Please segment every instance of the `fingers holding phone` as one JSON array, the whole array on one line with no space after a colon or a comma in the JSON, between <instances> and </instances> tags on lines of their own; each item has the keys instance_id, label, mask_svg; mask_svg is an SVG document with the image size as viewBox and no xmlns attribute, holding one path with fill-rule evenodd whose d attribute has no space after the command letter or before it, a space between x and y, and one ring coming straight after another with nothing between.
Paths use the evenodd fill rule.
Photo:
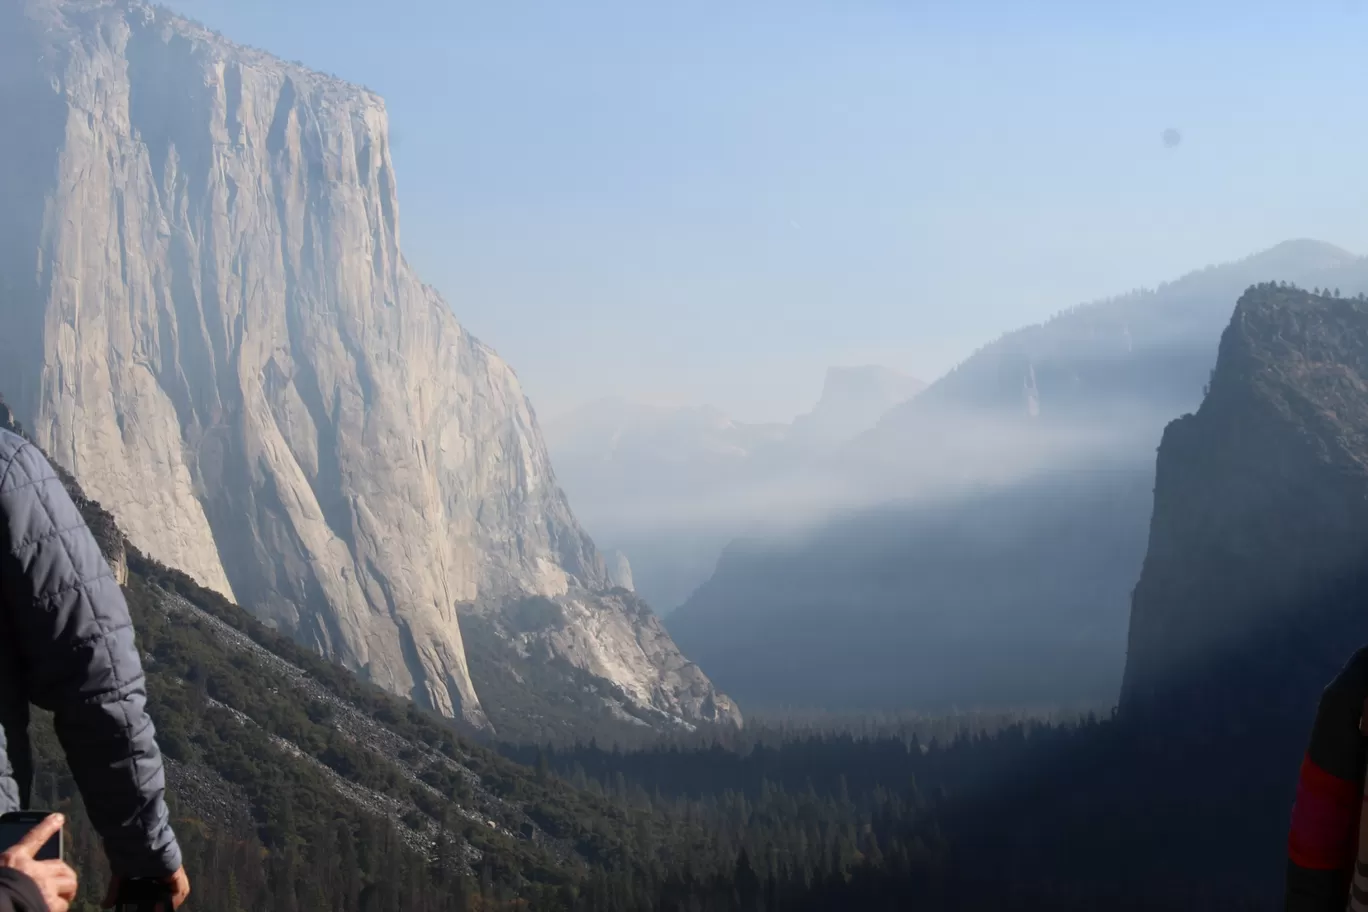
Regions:
<instances>
[{"instance_id":1,"label":"fingers holding phone","mask_svg":"<svg viewBox=\"0 0 1368 912\"><path fill-rule=\"evenodd\" d=\"M13 869L28 876L37 886L50 912L67 912L78 890L77 873L60 858L40 858L56 836L60 847L60 833L65 819L59 814L52 814L45 817L25 833L18 841L0 853L0 867Z\"/></svg>"}]
</instances>

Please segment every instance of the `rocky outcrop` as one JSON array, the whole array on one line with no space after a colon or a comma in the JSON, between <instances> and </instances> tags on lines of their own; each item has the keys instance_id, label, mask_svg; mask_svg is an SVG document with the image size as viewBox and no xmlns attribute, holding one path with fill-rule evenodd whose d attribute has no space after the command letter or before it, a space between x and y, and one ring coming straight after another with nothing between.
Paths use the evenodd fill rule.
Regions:
<instances>
[{"instance_id":1,"label":"rocky outcrop","mask_svg":"<svg viewBox=\"0 0 1368 912\"><path fill-rule=\"evenodd\" d=\"M605 595L573 590L555 598L534 596L493 606L479 603L466 606L463 618L472 644L472 668L480 687L496 694L503 687L554 694L556 700L534 704L520 695L502 698L494 723L505 737L538 743L578 731L619 739L638 729L694 729L700 724L739 726L743 720L733 701L717 692L699 666L683 657L657 617L646 604L622 588ZM520 705L519 718L510 718L507 705ZM607 728L596 724L596 720L608 721Z\"/></svg>"},{"instance_id":2,"label":"rocky outcrop","mask_svg":"<svg viewBox=\"0 0 1368 912\"><path fill-rule=\"evenodd\" d=\"M434 290L421 283L402 257L396 188L383 101L365 90L238 46L169 13L134 2L29 0L0 8L0 122L33 126L4 132L0 152L0 382L37 441L115 515L133 543L384 686L477 726L487 722L468 669L457 614L458 603L609 589L604 561L577 523L557 485L535 419L514 373L494 352L466 333Z\"/></svg>"},{"instance_id":3,"label":"rocky outcrop","mask_svg":"<svg viewBox=\"0 0 1368 912\"><path fill-rule=\"evenodd\" d=\"M1169 425L1159 451L1148 551L1134 595L1120 711L1128 718L1161 720L1170 737L1180 722L1211 736L1244 726L1270 732L1284 720L1300 745L1319 691L1356 648L1368 641L1368 403L1368 302L1325 297L1267 284L1245 293L1224 336L1208 394L1198 411Z\"/></svg>"},{"instance_id":4,"label":"rocky outcrop","mask_svg":"<svg viewBox=\"0 0 1368 912\"><path fill-rule=\"evenodd\" d=\"M635 590L634 578L630 562L626 555L620 551L614 550L608 557L608 569L611 582L614 587L631 591Z\"/></svg>"}]
</instances>

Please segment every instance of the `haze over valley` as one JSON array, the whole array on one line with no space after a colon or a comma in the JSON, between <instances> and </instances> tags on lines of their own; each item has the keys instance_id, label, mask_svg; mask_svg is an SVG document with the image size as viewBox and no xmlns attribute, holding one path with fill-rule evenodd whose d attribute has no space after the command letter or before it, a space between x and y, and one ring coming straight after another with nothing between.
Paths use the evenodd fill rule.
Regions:
<instances>
[{"instance_id":1,"label":"haze over valley","mask_svg":"<svg viewBox=\"0 0 1368 912\"><path fill-rule=\"evenodd\" d=\"M55 599L89 599L87 580L38 599L9 580L36 575L33 549L87 547L142 677L108 685L149 708L158 747L132 765L165 773L170 821L204 912L749 912L1236 909L1329 912L1368 888L1356 814L1366 774L1356 708L1368 704L1368 512L1368 198L1357 187L1363 13L1343 6L903 4L500 4L294 0L0 0L0 451L54 466L43 491L80 522L47 535L0 530L0 627L65 616ZM19 784L32 746L34 802L67 814L65 843L88 909L111 842L65 763L71 719L16 711L4 724ZM0 507L28 490L0 464Z\"/></svg>"},{"instance_id":2,"label":"haze over valley","mask_svg":"<svg viewBox=\"0 0 1368 912\"><path fill-rule=\"evenodd\" d=\"M821 396L813 408L786 424L751 424L735 421L714 407L664 407L621 400L600 400L546 422L548 442L561 484L600 543L622 553L629 561L636 590L663 613L681 604L711 573L725 543L759 523L790 523L810 518L833 506L822 471L824 462L839 448L873 426L885 412L919 392L926 384L885 367L871 366L829 368Z\"/></svg>"}]
</instances>

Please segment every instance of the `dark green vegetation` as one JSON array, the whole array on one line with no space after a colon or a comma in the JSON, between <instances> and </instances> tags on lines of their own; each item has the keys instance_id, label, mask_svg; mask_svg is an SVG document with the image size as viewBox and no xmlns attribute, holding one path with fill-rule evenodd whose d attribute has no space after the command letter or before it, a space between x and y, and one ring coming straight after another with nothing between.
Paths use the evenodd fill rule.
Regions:
<instances>
[{"instance_id":1,"label":"dark green vegetation","mask_svg":"<svg viewBox=\"0 0 1368 912\"><path fill-rule=\"evenodd\" d=\"M1269 763L1268 744L1256 736L1195 750L1189 745L1156 746L1127 724L1092 719L1074 724L1013 723L990 734L965 735L931 746L904 732L741 736L727 746L620 752L595 748L519 750L513 756L543 765L573 783L658 812L676 809L704 822L718 845L746 861L711 893L715 905L673 906L657 897L602 908L804 909L1234 910L1275 908L1281 875L1280 855L1296 768ZM745 866L762 885L753 904L742 901ZM653 895L638 884L630 895Z\"/></svg>"},{"instance_id":2,"label":"dark green vegetation","mask_svg":"<svg viewBox=\"0 0 1368 912\"><path fill-rule=\"evenodd\" d=\"M957 878L942 822L954 793L973 794L1012 776L1096 726L1047 728L1002 721L996 735L923 751L916 731L863 736L760 732L707 748L680 746L629 753L596 749L508 748L518 764L468 741L443 721L373 688L274 633L188 579L132 553L127 592L147 660L152 706L171 767L173 810L196 883L195 908L233 912L242 909L348 910L514 908L559 910L840 908L869 889L896 889L929 902ZM97 851L50 733L39 738L39 796L72 814L75 853L88 886L100 882ZM354 709L400 740L398 755L388 757L347 721ZM227 639L213 621L222 621L290 664L282 666ZM303 670L322 692L304 690L288 666Z\"/></svg>"},{"instance_id":3,"label":"dark green vegetation","mask_svg":"<svg viewBox=\"0 0 1368 912\"><path fill-rule=\"evenodd\" d=\"M478 909L477 897L500 907L518 897L555 909L587 875L591 864L645 864L622 848L639 814L536 775L466 740L446 722L361 682L275 634L183 576L132 554L127 594L148 670L150 704L169 763L175 819L197 882L197 909ZM39 765L47 781L38 794L72 794L52 739L43 737ZM265 657L224 636L225 629L240 631L270 651ZM86 882L92 882L94 857L86 852ZM304 672L314 687L305 691L294 668ZM86 826L76 810L77 832Z\"/></svg>"},{"instance_id":4,"label":"dark green vegetation","mask_svg":"<svg viewBox=\"0 0 1368 912\"><path fill-rule=\"evenodd\" d=\"M134 558L129 594L150 668L152 705L173 770L173 809L196 883L195 908L213 910L583 909L587 910L964 909L1235 909L1276 887L1276 869L1246 884L1243 852L1255 832L1277 847L1281 793L1218 754L1228 775L1214 802L1207 793L1211 772L1192 780L1187 756L1155 752L1112 721L1057 724L982 719L994 732L928 743L920 733L945 724L856 725L863 733L822 734L815 728L738 733L727 743L635 749L507 747L505 759L465 740L440 720L360 683L343 670L321 662L173 574ZM206 619L170 615L151 605L163 586L176 589L290 660L413 747L426 746L480 776L478 789L428 766L421 778L455 801L441 800L404 776L404 765L343 737L340 708L302 696L272 668L221 645ZM44 737L39 792L71 811L86 884L96 883L98 854L64 775L60 757ZM412 810L367 807L341 795L324 768ZM1175 855L1174 844L1210 840L1213 832L1231 837L1225 871L1211 868L1213 854ZM517 835L495 832L458 814L472 807ZM289 755L270 735L287 739L324 765ZM404 836L427 823L431 841L414 847ZM248 726L214 700L241 710L256 723Z\"/></svg>"},{"instance_id":5,"label":"dark green vegetation","mask_svg":"<svg viewBox=\"0 0 1368 912\"><path fill-rule=\"evenodd\" d=\"M1186 767L1149 755L1114 723L1049 724L979 718L993 733L928 743L928 732L948 730L944 723L865 724L855 733L821 734L817 728L762 729L710 746L680 744L643 750L509 746L503 758L467 740L444 721L374 689L274 633L182 576L132 554L128 594L148 663L152 706L172 768L172 806L196 883L195 908L332 910L453 909L719 910L933 908L985 909L1200 908L1182 883L1153 876L1169 867L1169 833L1159 824L1143 838L1154 807L1186 807L1193 796L1171 788ZM100 879L97 851L50 736L40 742L38 794L69 811L89 897ZM300 669L338 703L303 690L286 668L225 641L216 618ZM1197 821L1246 833L1264 807L1242 816L1238 802L1172 820L1179 829ZM354 708L405 744L392 757L372 748L347 720ZM480 777L477 784L433 759L436 755ZM200 611L163 606L182 597ZM1218 908L1233 908L1227 882ZM296 757L277 738L299 747Z\"/></svg>"}]
</instances>

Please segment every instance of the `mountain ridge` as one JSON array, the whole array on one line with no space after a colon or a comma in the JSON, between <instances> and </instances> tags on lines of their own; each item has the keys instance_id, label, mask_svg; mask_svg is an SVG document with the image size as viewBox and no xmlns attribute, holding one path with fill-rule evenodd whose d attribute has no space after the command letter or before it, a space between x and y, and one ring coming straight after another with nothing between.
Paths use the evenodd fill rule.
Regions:
<instances>
[{"instance_id":1,"label":"mountain ridge","mask_svg":"<svg viewBox=\"0 0 1368 912\"><path fill-rule=\"evenodd\" d=\"M1322 240L1293 239L1236 260L1191 271L1151 289L1143 288L1063 309L1049 319L1010 330L975 351L929 385L916 399L890 410L873 430L850 444L851 449L875 446L881 435L896 431L900 424L947 401L1028 415L1033 399L1037 407L1052 398L1051 384L1064 393L1064 381L1075 384L1078 370L1090 368L1102 352L1117 355L1174 345L1211 348L1210 361L1214 364L1216 345L1229 319L1228 303L1251 285L1274 278L1310 283L1318 275L1358 287L1368 284L1368 260ZM1195 407L1201 388L1187 367L1161 392L1180 406ZM1080 363L1061 369L1046 364L1072 358ZM1202 360L1195 352L1178 352L1184 360ZM1044 375L1032 377L1031 366L1046 368Z\"/></svg>"}]
</instances>

